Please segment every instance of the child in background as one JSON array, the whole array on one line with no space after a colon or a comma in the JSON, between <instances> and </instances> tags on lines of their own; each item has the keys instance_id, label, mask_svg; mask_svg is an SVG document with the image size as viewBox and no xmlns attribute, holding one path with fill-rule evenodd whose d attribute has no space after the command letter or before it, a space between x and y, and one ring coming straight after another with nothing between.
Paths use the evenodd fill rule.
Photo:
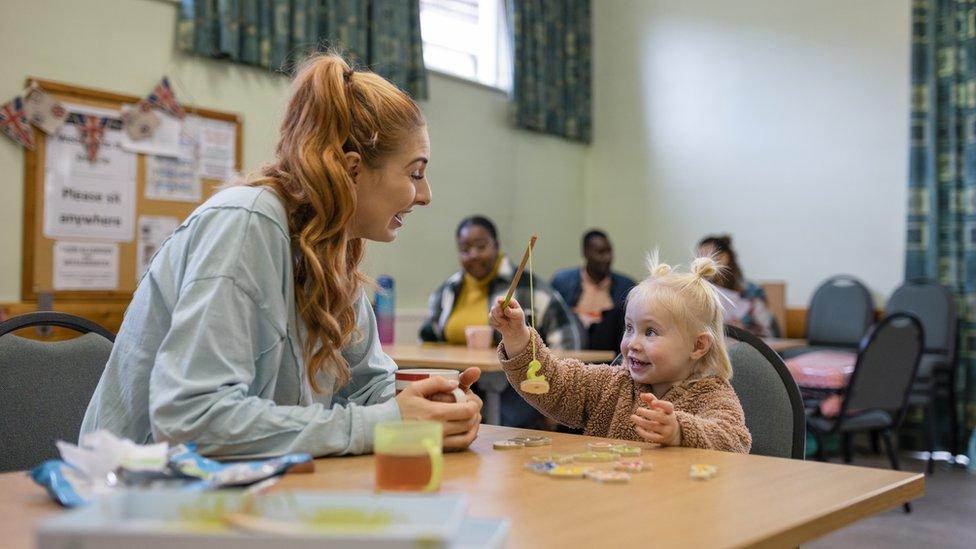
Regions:
<instances>
[{"instance_id":1,"label":"child in background","mask_svg":"<svg viewBox=\"0 0 976 549\"><path fill-rule=\"evenodd\" d=\"M696 258L689 273L680 273L659 262L656 251L649 259L650 275L628 294L624 333L620 346L623 366L586 365L575 359L560 360L552 356L537 333L525 325L524 311L513 299L503 311L500 298L490 311L490 322L502 335L498 356L511 384L529 403L548 416L573 428L583 428L586 435L745 453L750 449L751 439L739 400L729 382L732 372L724 337L721 296L708 280L718 272L719 266L711 257ZM532 360L532 345L551 389L544 395L522 393L519 387Z\"/></svg>"}]
</instances>

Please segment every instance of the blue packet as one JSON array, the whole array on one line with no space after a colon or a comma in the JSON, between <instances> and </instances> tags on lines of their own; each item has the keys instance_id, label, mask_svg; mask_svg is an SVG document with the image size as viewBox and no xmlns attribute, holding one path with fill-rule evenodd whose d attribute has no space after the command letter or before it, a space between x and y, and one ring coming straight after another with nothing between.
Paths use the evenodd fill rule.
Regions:
<instances>
[{"instance_id":1,"label":"blue packet","mask_svg":"<svg viewBox=\"0 0 976 549\"><path fill-rule=\"evenodd\" d=\"M313 457L306 453L296 453L268 459L223 463L203 456L196 452L195 444L190 443L171 448L168 452L165 467L159 470L131 470L121 467L107 474L105 478L91 478L62 460L48 460L34 468L30 474L33 480L45 489L51 498L64 507L74 507L88 502L103 494L124 488L147 487L157 488L179 486L189 490L206 490L248 486L282 474L294 466L310 463Z\"/></svg>"},{"instance_id":2,"label":"blue packet","mask_svg":"<svg viewBox=\"0 0 976 549\"><path fill-rule=\"evenodd\" d=\"M168 458L170 468L184 475L200 479L203 489L211 489L247 486L284 473L293 466L304 464L312 461L311 455L306 453L296 453L268 459L223 463L207 458L197 453L195 444L190 443L171 448Z\"/></svg>"},{"instance_id":3,"label":"blue packet","mask_svg":"<svg viewBox=\"0 0 976 549\"><path fill-rule=\"evenodd\" d=\"M61 460L47 460L33 469L30 474L33 480L44 488L52 499L64 507L75 507L87 501L75 489L76 482L68 479L65 469L76 470Z\"/></svg>"}]
</instances>

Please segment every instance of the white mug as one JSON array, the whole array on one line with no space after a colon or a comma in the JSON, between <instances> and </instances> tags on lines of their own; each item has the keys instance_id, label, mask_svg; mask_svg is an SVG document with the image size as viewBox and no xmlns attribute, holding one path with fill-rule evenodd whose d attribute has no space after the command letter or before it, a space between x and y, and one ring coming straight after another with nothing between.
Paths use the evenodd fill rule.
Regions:
<instances>
[{"instance_id":1,"label":"white mug","mask_svg":"<svg viewBox=\"0 0 976 549\"><path fill-rule=\"evenodd\" d=\"M397 369L395 376L395 384L396 394L398 394L408 387L411 383L432 377L442 377L449 380L459 381L459 372L455 370L443 369L433 369L414 368L410 369ZM457 403L462 403L466 402L466 396L460 388L455 388L449 393L454 396Z\"/></svg>"}]
</instances>

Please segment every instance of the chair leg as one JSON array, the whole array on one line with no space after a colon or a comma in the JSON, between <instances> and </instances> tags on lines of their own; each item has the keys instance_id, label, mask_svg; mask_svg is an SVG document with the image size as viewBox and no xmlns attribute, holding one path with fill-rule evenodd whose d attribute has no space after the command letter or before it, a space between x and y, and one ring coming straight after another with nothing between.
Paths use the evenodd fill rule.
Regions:
<instances>
[{"instance_id":1,"label":"chair leg","mask_svg":"<svg viewBox=\"0 0 976 549\"><path fill-rule=\"evenodd\" d=\"M849 432L842 434L841 440L843 457L843 459L845 464L849 464L852 462L853 454L853 434Z\"/></svg>"},{"instance_id":2,"label":"chair leg","mask_svg":"<svg viewBox=\"0 0 976 549\"><path fill-rule=\"evenodd\" d=\"M890 430L888 428L881 431L882 438L887 453L893 469L896 470L900 470L898 458L893 446ZM903 508L905 513L911 513L911 507L910 503L904 503Z\"/></svg>"},{"instance_id":3,"label":"chair leg","mask_svg":"<svg viewBox=\"0 0 976 549\"><path fill-rule=\"evenodd\" d=\"M876 431L870 431L870 447L873 454L877 455L881 453L880 444L880 436L879 431L875 430Z\"/></svg>"},{"instance_id":4,"label":"chair leg","mask_svg":"<svg viewBox=\"0 0 976 549\"><path fill-rule=\"evenodd\" d=\"M817 445L817 448L815 454L815 459L822 462L827 462L824 446L824 438L822 434L818 431L814 429L809 430L813 435Z\"/></svg>"},{"instance_id":5,"label":"chair leg","mask_svg":"<svg viewBox=\"0 0 976 549\"><path fill-rule=\"evenodd\" d=\"M930 475L934 474L934 454L936 446L936 433L938 428L937 423L936 408L935 404L936 392L935 384L933 384L929 401L926 405L923 410L925 417L923 423L925 427L927 447L929 454L926 469L926 474Z\"/></svg>"},{"instance_id":6,"label":"chair leg","mask_svg":"<svg viewBox=\"0 0 976 549\"><path fill-rule=\"evenodd\" d=\"M954 458L960 453L959 440L959 429L957 405L955 382L955 369L947 372L946 380L948 392L949 418L950 427L949 438L949 450Z\"/></svg>"}]
</instances>

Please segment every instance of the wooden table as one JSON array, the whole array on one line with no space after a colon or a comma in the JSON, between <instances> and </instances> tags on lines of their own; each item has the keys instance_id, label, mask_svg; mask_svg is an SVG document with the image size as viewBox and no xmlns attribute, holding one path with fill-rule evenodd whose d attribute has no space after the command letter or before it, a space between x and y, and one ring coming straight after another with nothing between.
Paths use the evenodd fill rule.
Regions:
<instances>
[{"instance_id":1,"label":"wooden table","mask_svg":"<svg viewBox=\"0 0 976 549\"><path fill-rule=\"evenodd\" d=\"M580 452L593 438L482 425L481 434L469 452L446 454L443 492L467 494L471 517L509 517L512 521L509 547L592 547L657 546L664 547L795 546L924 494L924 475L816 462L752 456L683 448L655 448L647 443L642 458L654 465L653 471L636 474L628 485L602 485L589 480L555 480L523 471L523 464L536 454ZM0 530L5 548L31 547L39 520L60 510L23 472L0 474ZM273 489L373 490L373 456L318 459L315 473L288 475ZM505 451L493 451L491 442L519 435L550 435L553 446ZM687 476L689 464L702 462L719 466L718 477L708 481L692 481Z\"/></svg>"},{"instance_id":2,"label":"wooden table","mask_svg":"<svg viewBox=\"0 0 976 549\"><path fill-rule=\"evenodd\" d=\"M470 367L481 368L482 376L477 385L485 395L483 414L484 420L488 424L499 425L501 412L500 395L510 385L499 363L495 349L470 349L466 347L440 344L395 344L383 346L384 351L401 367L418 367L463 370ZM552 350L555 355L562 358L575 358L588 363L609 363L616 356L614 352L588 350L560 351Z\"/></svg>"},{"instance_id":3,"label":"wooden table","mask_svg":"<svg viewBox=\"0 0 976 549\"><path fill-rule=\"evenodd\" d=\"M773 350L778 353L781 353L786 350L794 348L806 346L808 342L804 339L800 338L763 338L763 341Z\"/></svg>"},{"instance_id":4,"label":"wooden table","mask_svg":"<svg viewBox=\"0 0 976 549\"><path fill-rule=\"evenodd\" d=\"M441 368L462 370L469 367L478 367L484 372L496 372L501 370L495 348L487 349L470 349L466 347L437 344L394 344L383 346L384 351L401 367L416 367ZM568 351L552 350L554 355L561 358L575 358L587 363L605 363L612 360L617 354L610 351L582 350Z\"/></svg>"}]
</instances>

